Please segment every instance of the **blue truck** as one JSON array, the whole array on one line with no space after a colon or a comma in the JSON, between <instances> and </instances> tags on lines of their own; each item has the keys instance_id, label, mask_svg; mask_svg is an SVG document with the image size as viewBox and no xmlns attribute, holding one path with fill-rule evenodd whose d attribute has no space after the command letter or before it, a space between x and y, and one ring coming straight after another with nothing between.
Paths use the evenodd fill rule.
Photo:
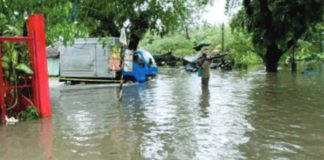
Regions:
<instances>
[{"instance_id":1,"label":"blue truck","mask_svg":"<svg viewBox=\"0 0 324 160\"><path fill-rule=\"evenodd\" d=\"M142 50L138 50L134 52L132 66L132 71L125 71L123 72L123 76L126 81L130 80L132 81L143 82L152 77L156 76L158 72L158 69L155 61L152 55L147 51Z\"/></svg>"},{"instance_id":2,"label":"blue truck","mask_svg":"<svg viewBox=\"0 0 324 160\"><path fill-rule=\"evenodd\" d=\"M85 38L81 39L75 39L73 44L64 45L60 45L59 52L60 50L60 58L59 81L70 81L71 83L84 82L117 82L120 78L120 72L121 68L120 61L120 53L121 49L120 44L118 38L109 38L108 42L103 43L101 39L97 38ZM144 82L152 77L156 76L158 72L158 68L152 55L148 51L142 50L138 50L133 52L126 51L123 76L124 81Z\"/></svg>"}]
</instances>

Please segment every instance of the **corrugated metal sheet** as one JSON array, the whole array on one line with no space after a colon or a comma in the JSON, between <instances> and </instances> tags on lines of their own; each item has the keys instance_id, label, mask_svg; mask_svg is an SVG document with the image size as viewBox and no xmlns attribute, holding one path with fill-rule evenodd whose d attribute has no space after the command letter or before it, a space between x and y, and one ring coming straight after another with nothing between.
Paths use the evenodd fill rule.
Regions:
<instances>
[{"instance_id":1,"label":"corrugated metal sheet","mask_svg":"<svg viewBox=\"0 0 324 160\"><path fill-rule=\"evenodd\" d=\"M59 65L60 61L59 63L59 58L47 58L48 70L48 75L51 76L59 76Z\"/></svg>"},{"instance_id":2,"label":"corrugated metal sheet","mask_svg":"<svg viewBox=\"0 0 324 160\"><path fill-rule=\"evenodd\" d=\"M98 38L88 38L84 39L76 39L73 45L67 45L66 47L62 46L60 49L60 77L73 77L96 78L115 78L115 71L112 69L110 69L114 59L113 60L114 55L119 56L118 46L115 46L116 50L110 47L117 44L118 39L114 38L110 38L110 43L105 46L103 44ZM119 59L116 64L119 65Z\"/></svg>"}]
</instances>

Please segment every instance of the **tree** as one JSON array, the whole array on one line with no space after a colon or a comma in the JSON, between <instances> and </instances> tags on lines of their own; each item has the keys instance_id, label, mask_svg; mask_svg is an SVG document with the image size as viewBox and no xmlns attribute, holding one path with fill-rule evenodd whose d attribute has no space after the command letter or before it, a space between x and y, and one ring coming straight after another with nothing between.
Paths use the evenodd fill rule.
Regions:
<instances>
[{"instance_id":1,"label":"tree","mask_svg":"<svg viewBox=\"0 0 324 160\"><path fill-rule=\"evenodd\" d=\"M112 1L90 0L92 1L78 0L59 0L55 1L47 0L25 0L23 4L18 0L12 0L8 1L0 1L0 32L2 32L7 25L14 26L18 32L22 34L23 23L26 16L35 13L43 13L46 17L46 28L48 45L58 40L71 41L74 37L97 36L112 36L119 37L121 27L127 26L130 40L129 49L136 49L140 40L144 35L149 30L160 35L164 35L169 32L175 30L188 19L193 12L202 8L207 4L209 0L178 0L174 1L166 0L134 0Z\"/></svg>"},{"instance_id":2,"label":"tree","mask_svg":"<svg viewBox=\"0 0 324 160\"><path fill-rule=\"evenodd\" d=\"M174 1L166 0L138 0L116 1L109 1L94 0L90 1L80 1L73 3L80 8L77 14L77 20L86 23L90 26L94 26L96 28L90 34L94 36L119 36L120 29L125 25L125 22L128 23L129 39L130 39L129 48L136 50L140 41L144 36L147 31L149 31L163 35L178 28L191 14L194 9L201 8L207 4L208 0L178 0Z\"/></svg>"},{"instance_id":3,"label":"tree","mask_svg":"<svg viewBox=\"0 0 324 160\"><path fill-rule=\"evenodd\" d=\"M243 0L243 7L236 15L233 20L231 25L236 28L242 28L251 34L253 43L258 53L262 58L268 72L277 72L278 61L280 60L281 56L294 46L295 46L298 40L299 39L303 38L304 33L317 23L323 21L324 3L322 0L297 0L293 1L289 0ZM227 8L229 11L234 0L227 0Z\"/></svg>"},{"instance_id":4,"label":"tree","mask_svg":"<svg viewBox=\"0 0 324 160\"><path fill-rule=\"evenodd\" d=\"M71 1L61 0L51 1L53 0L24 0L24 4L19 0L12 0L8 1L0 0L0 35L9 36L17 36L25 34L23 29L27 16L36 13L44 14L46 21L46 32L47 44L51 44L57 40L72 41L74 37L81 36L86 36L89 31L89 27L75 21L71 17L73 14L73 6Z\"/></svg>"}]
</instances>

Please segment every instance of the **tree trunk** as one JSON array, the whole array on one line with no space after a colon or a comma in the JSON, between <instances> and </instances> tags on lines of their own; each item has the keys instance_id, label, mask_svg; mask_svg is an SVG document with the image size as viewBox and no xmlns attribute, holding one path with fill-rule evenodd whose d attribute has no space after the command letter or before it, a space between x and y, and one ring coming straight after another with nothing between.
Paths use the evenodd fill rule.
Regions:
<instances>
[{"instance_id":1,"label":"tree trunk","mask_svg":"<svg viewBox=\"0 0 324 160\"><path fill-rule=\"evenodd\" d=\"M190 40L190 38L188 26L186 26L185 29L186 35L186 39L189 40Z\"/></svg>"},{"instance_id":2,"label":"tree trunk","mask_svg":"<svg viewBox=\"0 0 324 160\"><path fill-rule=\"evenodd\" d=\"M139 17L132 19L130 19L132 25L131 26L130 30L131 32L129 45L129 49L133 50L137 50L138 45L140 41L144 36L146 32L149 27L149 21L147 19L149 13L142 13Z\"/></svg>"},{"instance_id":3,"label":"tree trunk","mask_svg":"<svg viewBox=\"0 0 324 160\"><path fill-rule=\"evenodd\" d=\"M264 55L264 60L266 67L266 71L269 72L277 72L278 63L280 59L283 54L283 51L279 49L278 48L275 44L271 44L271 45L267 47L267 51L265 57Z\"/></svg>"},{"instance_id":4,"label":"tree trunk","mask_svg":"<svg viewBox=\"0 0 324 160\"><path fill-rule=\"evenodd\" d=\"M135 34L132 33L130 37L130 40L128 48L135 51L135 49L136 51L140 40L140 37Z\"/></svg>"}]
</instances>

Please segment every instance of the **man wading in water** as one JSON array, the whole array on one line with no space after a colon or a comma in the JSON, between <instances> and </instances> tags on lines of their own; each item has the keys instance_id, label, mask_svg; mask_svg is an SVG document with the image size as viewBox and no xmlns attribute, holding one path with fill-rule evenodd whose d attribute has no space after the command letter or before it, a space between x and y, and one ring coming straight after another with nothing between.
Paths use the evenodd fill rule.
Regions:
<instances>
[{"instance_id":1,"label":"man wading in water","mask_svg":"<svg viewBox=\"0 0 324 160\"><path fill-rule=\"evenodd\" d=\"M201 82L203 87L208 87L210 74L210 67L209 62L208 62L206 53L203 53L203 57L201 63L202 74L201 78Z\"/></svg>"}]
</instances>

